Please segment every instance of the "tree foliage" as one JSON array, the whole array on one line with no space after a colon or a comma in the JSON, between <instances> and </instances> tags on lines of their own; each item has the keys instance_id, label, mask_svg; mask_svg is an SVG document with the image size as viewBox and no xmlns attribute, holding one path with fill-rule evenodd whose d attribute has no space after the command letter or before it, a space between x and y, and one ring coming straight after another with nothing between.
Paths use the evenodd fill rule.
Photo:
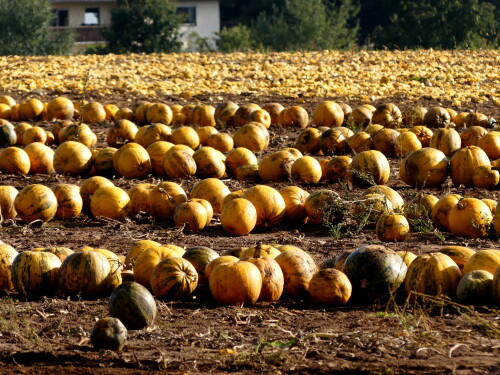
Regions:
<instances>
[{"instance_id":1,"label":"tree foliage","mask_svg":"<svg viewBox=\"0 0 500 375\"><path fill-rule=\"evenodd\" d=\"M176 8L167 0L119 0L117 6L111 11L111 25L107 28L103 29L103 35L107 42L109 52L116 53L149 53L172 52L180 50L181 44L179 40L179 29L183 20L180 16L176 14Z\"/></svg>"},{"instance_id":2,"label":"tree foliage","mask_svg":"<svg viewBox=\"0 0 500 375\"><path fill-rule=\"evenodd\" d=\"M345 0L334 2L325 2L321 0L285 0L283 7L275 7L271 15L262 12L252 26L253 33L256 40L263 48L278 51L336 49L349 48L357 42L358 25L356 19L359 9L357 1Z\"/></svg>"},{"instance_id":3,"label":"tree foliage","mask_svg":"<svg viewBox=\"0 0 500 375\"><path fill-rule=\"evenodd\" d=\"M19 1L4 0L0 0L0 23L2 30L2 37L0 40L0 55L45 55L68 54L72 49L74 42L74 38L72 34L67 32L53 32L48 28L52 23L54 15L48 1L44 0L23 0L22 7Z\"/></svg>"}]
</instances>

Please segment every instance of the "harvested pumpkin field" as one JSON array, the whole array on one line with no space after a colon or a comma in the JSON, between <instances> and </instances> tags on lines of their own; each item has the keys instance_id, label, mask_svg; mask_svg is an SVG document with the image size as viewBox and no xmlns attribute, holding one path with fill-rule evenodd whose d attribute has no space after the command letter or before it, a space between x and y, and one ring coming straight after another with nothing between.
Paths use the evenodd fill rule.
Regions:
<instances>
[{"instance_id":1,"label":"harvested pumpkin field","mask_svg":"<svg viewBox=\"0 0 500 375\"><path fill-rule=\"evenodd\" d=\"M0 98L0 240L0 349L1 374L38 374L263 373L490 374L500 372L500 210L495 207L499 198L500 122L500 54L496 51L331 52L308 53L131 55L127 56L1 57ZM129 330L112 320L114 334L107 341L97 334L110 315L120 317ZM136 304L141 308L124 316Z\"/></svg>"}]
</instances>

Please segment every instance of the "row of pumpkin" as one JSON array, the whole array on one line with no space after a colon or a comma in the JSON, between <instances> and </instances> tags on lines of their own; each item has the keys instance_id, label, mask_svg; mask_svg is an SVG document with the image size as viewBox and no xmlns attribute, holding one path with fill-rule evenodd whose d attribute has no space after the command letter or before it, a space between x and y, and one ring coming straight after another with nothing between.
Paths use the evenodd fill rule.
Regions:
<instances>
[{"instance_id":1,"label":"row of pumpkin","mask_svg":"<svg viewBox=\"0 0 500 375\"><path fill-rule=\"evenodd\" d=\"M176 226L183 226L192 231L199 231L212 222L215 213L223 230L232 235L247 235L255 229L265 230L278 225L284 220L296 224L334 225L349 219L353 219L358 227L375 227L378 239L385 242L404 241L409 233L412 220L427 220L440 230L471 238L478 238L488 236L491 228L500 236L500 206L492 199L478 199L451 193L441 197L430 194L421 194L407 203L396 190L384 185L375 185L369 188L357 199L350 200L329 189L314 190L310 193L298 186L286 186L279 190L267 185L258 185L232 192L222 180L211 178L198 181L188 194L177 182L164 181L157 184L147 183L136 184L126 191L102 176L95 176L83 181L81 186L73 184L59 184L52 188L39 184L28 185L19 191L12 186L0 186L0 213L4 220L18 217L28 223L38 220L47 222L53 219L71 220L83 213L89 216L119 220L145 214L158 221L173 221Z\"/></svg>"},{"instance_id":2,"label":"row of pumpkin","mask_svg":"<svg viewBox=\"0 0 500 375\"><path fill-rule=\"evenodd\" d=\"M0 245L1 291L15 290L27 298L38 298L42 296L78 296L85 299L107 296L125 280L138 282L159 299L178 300L193 294L197 289L202 296L208 289L216 302L223 305L253 304L259 301L274 302L285 296L291 298L303 298L309 296L314 303L335 305L344 304L352 298L356 303L367 304L381 302L392 296L397 297L398 289L402 284L406 295L414 300L419 296L446 298L465 304L480 305L500 305L500 249L475 250L458 246L442 247L439 252L417 255L407 252L396 252L383 245L364 245L353 251L347 251L318 265L309 253L293 245L264 245L260 243L252 247L229 250L221 254L208 247L199 246L186 249L172 244L164 245L147 239L133 243L124 260L109 250L86 248L76 251L63 247L31 250L19 253L9 245Z\"/></svg>"}]
</instances>

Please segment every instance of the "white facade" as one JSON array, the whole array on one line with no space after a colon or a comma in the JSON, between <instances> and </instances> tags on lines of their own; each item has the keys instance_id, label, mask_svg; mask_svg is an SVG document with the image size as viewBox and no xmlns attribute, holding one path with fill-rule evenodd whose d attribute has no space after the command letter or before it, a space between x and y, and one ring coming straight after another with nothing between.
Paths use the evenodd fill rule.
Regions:
<instances>
[{"instance_id":1,"label":"white facade","mask_svg":"<svg viewBox=\"0 0 500 375\"><path fill-rule=\"evenodd\" d=\"M104 0L98 1L80 0L50 0L51 4L56 14L56 27L61 28L68 27L77 29L78 34L81 35L83 40L89 42L99 42L103 40L94 40L98 34L94 32L99 28L110 24L111 20L111 11L116 5L116 0ZM180 31L183 44L183 49L192 51L197 49L199 39L202 38L207 42L210 47L215 48L215 41L216 35L220 30L220 22L219 1L205 0L197 0L191 1L181 0L173 1L180 12L185 13L188 17L188 21L181 26Z\"/></svg>"}]
</instances>

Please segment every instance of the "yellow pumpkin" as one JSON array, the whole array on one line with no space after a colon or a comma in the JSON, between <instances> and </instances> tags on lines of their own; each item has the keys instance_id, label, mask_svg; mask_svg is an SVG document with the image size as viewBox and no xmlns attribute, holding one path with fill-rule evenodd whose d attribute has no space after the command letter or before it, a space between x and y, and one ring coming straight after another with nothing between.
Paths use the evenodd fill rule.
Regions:
<instances>
[{"instance_id":1,"label":"yellow pumpkin","mask_svg":"<svg viewBox=\"0 0 500 375\"><path fill-rule=\"evenodd\" d=\"M463 276L464 274L463 269L465 265L471 256L475 254L474 250L466 247L460 246L443 246L438 249L439 252L449 256L457 265L461 272Z\"/></svg>"},{"instance_id":2,"label":"yellow pumpkin","mask_svg":"<svg viewBox=\"0 0 500 375\"><path fill-rule=\"evenodd\" d=\"M141 179L147 177L150 173L152 169L151 161L148 153L145 148L139 145L137 147L129 148L122 151L123 152L118 151L114 154L118 159L114 164L117 172L122 176L129 179Z\"/></svg>"},{"instance_id":3,"label":"yellow pumpkin","mask_svg":"<svg viewBox=\"0 0 500 375\"><path fill-rule=\"evenodd\" d=\"M396 148L398 138L400 134L397 130L389 128L384 128L379 131L372 137L373 141L373 148L379 151L388 157L394 157L397 155Z\"/></svg>"},{"instance_id":4,"label":"yellow pumpkin","mask_svg":"<svg viewBox=\"0 0 500 375\"><path fill-rule=\"evenodd\" d=\"M493 219L490 208L485 203L478 199L474 198L464 198L459 201L449 212L448 216L449 228L452 233L472 238L480 238L486 236Z\"/></svg>"},{"instance_id":5,"label":"yellow pumpkin","mask_svg":"<svg viewBox=\"0 0 500 375\"><path fill-rule=\"evenodd\" d=\"M149 196L151 192L155 187L155 185L150 183L141 183L135 185L129 189L127 193L130 198L130 211L129 213L130 217L134 218L142 212L145 213L150 213L149 204Z\"/></svg>"},{"instance_id":6,"label":"yellow pumpkin","mask_svg":"<svg viewBox=\"0 0 500 375\"><path fill-rule=\"evenodd\" d=\"M145 148L147 148L153 143L159 141L169 141L171 133L172 132L170 127L164 124L158 123L154 123L156 124L146 125L138 129L134 139L135 143L136 142Z\"/></svg>"},{"instance_id":7,"label":"yellow pumpkin","mask_svg":"<svg viewBox=\"0 0 500 375\"><path fill-rule=\"evenodd\" d=\"M198 148L200 144L200 138L197 133L192 127L186 126L182 126L172 131L170 138L170 142L174 144L182 144L194 149Z\"/></svg>"},{"instance_id":8,"label":"yellow pumpkin","mask_svg":"<svg viewBox=\"0 0 500 375\"><path fill-rule=\"evenodd\" d=\"M4 149L0 152L0 171L4 173L11 174L27 175L30 170L30 159L27 153L23 149L16 147L12 146Z\"/></svg>"},{"instance_id":9,"label":"yellow pumpkin","mask_svg":"<svg viewBox=\"0 0 500 375\"><path fill-rule=\"evenodd\" d=\"M450 231L449 222L449 213L452 209L462 198L459 194L448 194L447 195L439 199L433 207L431 213L431 218L434 224L441 230Z\"/></svg>"},{"instance_id":10,"label":"yellow pumpkin","mask_svg":"<svg viewBox=\"0 0 500 375\"><path fill-rule=\"evenodd\" d=\"M352 293L352 286L347 276L342 272L333 268L318 270L312 277L309 284L308 291L311 300L315 303L327 305L338 305L347 303Z\"/></svg>"},{"instance_id":11,"label":"yellow pumpkin","mask_svg":"<svg viewBox=\"0 0 500 375\"><path fill-rule=\"evenodd\" d=\"M47 140L47 135L46 131L42 128L38 126L34 126L25 130L23 134L22 143L25 146L31 143L38 142L42 143L43 145Z\"/></svg>"},{"instance_id":12,"label":"yellow pumpkin","mask_svg":"<svg viewBox=\"0 0 500 375\"><path fill-rule=\"evenodd\" d=\"M182 179L192 177L196 174L197 169L197 165L195 159L188 153L184 151L176 151L171 153L165 154L163 161L163 174L166 175L172 179Z\"/></svg>"},{"instance_id":13,"label":"yellow pumpkin","mask_svg":"<svg viewBox=\"0 0 500 375\"><path fill-rule=\"evenodd\" d=\"M494 274L497 268L500 267L500 250L496 249L483 249L478 251L471 255L465 264L463 268L463 274L476 270L482 270L487 271Z\"/></svg>"},{"instance_id":14,"label":"yellow pumpkin","mask_svg":"<svg viewBox=\"0 0 500 375\"><path fill-rule=\"evenodd\" d=\"M227 153L233 149L234 143L232 136L227 133L219 132L221 133L216 133L209 136L207 140L207 146L209 146L223 153Z\"/></svg>"},{"instance_id":15,"label":"yellow pumpkin","mask_svg":"<svg viewBox=\"0 0 500 375\"><path fill-rule=\"evenodd\" d=\"M472 181L474 186L478 188L490 189L494 189L500 182L500 172L496 169L492 169L492 165L480 165L475 168L472 175Z\"/></svg>"},{"instance_id":16,"label":"yellow pumpkin","mask_svg":"<svg viewBox=\"0 0 500 375\"><path fill-rule=\"evenodd\" d=\"M344 156L337 156L327 161L325 169L326 180L327 179L330 181L346 181L349 177L349 169L352 162L352 158L342 155Z\"/></svg>"},{"instance_id":17,"label":"yellow pumpkin","mask_svg":"<svg viewBox=\"0 0 500 375\"><path fill-rule=\"evenodd\" d=\"M341 106L337 103L332 101L322 101L315 106L312 117L317 127L323 126L328 127L338 127L342 125L344 121L344 113Z\"/></svg>"},{"instance_id":18,"label":"yellow pumpkin","mask_svg":"<svg viewBox=\"0 0 500 375\"><path fill-rule=\"evenodd\" d=\"M152 172L157 176L161 176L161 177L165 176L164 163L164 158L167 151L174 147L173 143L165 141L157 141L150 144L146 149L151 160Z\"/></svg>"},{"instance_id":19,"label":"yellow pumpkin","mask_svg":"<svg viewBox=\"0 0 500 375\"><path fill-rule=\"evenodd\" d=\"M500 131L491 131L480 138L477 144L482 150L484 150L488 157L493 160L500 158Z\"/></svg>"},{"instance_id":20,"label":"yellow pumpkin","mask_svg":"<svg viewBox=\"0 0 500 375\"><path fill-rule=\"evenodd\" d=\"M376 109L373 113L371 120L373 124L379 124L385 127L390 128L394 128L398 127L402 121L402 114L400 109L393 103L386 103L380 105L376 107Z\"/></svg>"},{"instance_id":21,"label":"yellow pumpkin","mask_svg":"<svg viewBox=\"0 0 500 375\"><path fill-rule=\"evenodd\" d=\"M92 195L101 187L106 186L112 186L114 185L111 181L104 177L100 176L94 176L85 180L80 187L80 194L82 198L83 205L82 210L85 214L90 214L90 203Z\"/></svg>"},{"instance_id":22,"label":"yellow pumpkin","mask_svg":"<svg viewBox=\"0 0 500 375\"><path fill-rule=\"evenodd\" d=\"M322 133L316 128L305 128L299 135L295 141L294 146L296 148L303 153L307 153L312 155L316 155L320 150L320 140Z\"/></svg>"},{"instance_id":23,"label":"yellow pumpkin","mask_svg":"<svg viewBox=\"0 0 500 375\"><path fill-rule=\"evenodd\" d=\"M375 231L379 240L383 242L395 242L404 241L408 235L410 231L409 223L408 222L404 215L391 213L383 213L379 218L377 222Z\"/></svg>"},{"instance_id":24,"label":"yellow pumpkin","mask_svg":"<svg viewBox=\"0 0 500 375\"><path fill-rule=\"evenodd\" d=\"M249 103L239 106L239 107L235 112L233 118L233 125L236 127L241 127L250 122L250 116L253 111L261 109L261 107L255 103Z\"/></svg>"},{"instance_id":25,"label":"yellow pumpkin","mask_svg":"<svg viewBox=\"0 0 500 375\"><path fill-rule=\"evenodd\" d=\"M200 104L193 107L189 114L189 120L190 124L192 124L203 127L204 126L216 126L215 115L215 107L208 105L204 105Z\"/></svg>"},{"instance_id":26,"label":"yellow pumpkin","mask_svg":"<svg viewBox=\"0 0 500 375\"><path fill-rule=\"evenodd\" d=\"M423 120L423 124L431 128L445 128L449 125L451 121L451 117L449 112L443 107L436 106L428 109L424 116Z\"/></svg>"},{"instance_id":27,"label":"yellow pumpkin","mask_svg":"<svg viewBox=\"0 0 500 375\"><path fill-rule=\"evenodd\" d=\"M269 128L271 124L272 119L270 113L263 108L255 110L249 114L248 121L251 122L258 122L262 124L267 128Z\"/></svg>"},{"instance_id":28,"label":"yellow pumpkin","mask_svg":"<svg viewBox=\"0 0 500 375\"><path fill-rule=\"evenodd\" d=\"M193 154L193 158L196 164L196 175L200 178L216 178L221 179L225 174L225 157L223 153L209 146L206 146L199 149Z\"/></svg>"},{"instance_id":29,"label":"yellow pumpkin","mask_svg":"<svg viewBox=\"0 0 500 375\"><path fill-rule=\"evenodd\" d=\"M317 271L317 265L311 256L304 251L290 250L282 253L275 258L274 259L280 266L284 276L284 294L285 294L291 297L298 297L307 294L312 277Z\"/></svg>"},{"instance_id":30,"label":"yellow pumpkin","mask_svg":"<svg viewBox=\"0 0 500 375\"><path fill-rule=\"evenodd\" d=\"M146 114L146 121L151 124L158 123L168 125L171 123L173 115L171 108L167 105L163 103L154 103L147 107Z\"/></svg>"},{"instance_id":31,"label":"yellow pumpkin","mask_svg":"<svg viewBox=\"0 0 500 375\"><path fill-rule=\"evenodd\" d=\"M230 192L229 188L221 180L214 178L208 178L198 182L193 188L190 193L190 198L198 198L205 199L211 204L213 208L213 212L216 214L220 213L222 209L222 201Z\"/></svg>"},{"instance_id":32,"label":"yellow pumpkin","mask_svg":"<svg viewBox=\"0 0 500 375\"><path fill-rule=\"evenodd\" d=\"M73 141L67 141L58 146L54 153L53 164L55 172L59 174L66 174L74 176L83 175L89 172L92 166L92 153L88 147L79 142Z\"/></svg>"},{"instance_id":33,"label":"yellow pumpkin","mask_svg":"<svg viewBox=\"0 0 500 375\"><path fill-rule=\"evenodd\" d=\"M151 216L157 220L164 221L168 219L172 219L177 205L187 201L187 196L185 190L178 184L173 182L165 181L156 185L156 187L150 191L148 205Z\"/></svg>"},{"instance_id":34,"label":"yellow pumpkin","mask_svg":"<svg viewBox=\"0 0 500 375\"><path fill-rule=\"evenodd\" d=\"M126 255L124 262L124 270L128 270L132 269L136 259L141 253L149 248L162 246L159 242L149 240L139 240L135 242L129 249Z\"/></svg>"},{"instance_id":35,"label":"yellow pumpkin","mask_svg":"<svg viewBox=\"0 0 500 375\"><path fill-rule=\"evenodd\" d=\"M19 192L15 187L6 185L4 186L0 186L0 214L2 220L14 219L17 215L17 213L14 205L15 199Z\"/></svg>"},{"instance_id":36,"label":"yellow pumpkin","mask_svg":"<svg viewBox=\"0 0 500 375\"><path fill-rule=\"evenodd\" d=\"M80 112L81 118L84 123L91 124L95 124L102 123L106 118L106 112L102 104L98 102L91 102L86 104L81 107Z\"/></svg>"},{"instance_id":37,"label":"yellow pumpkin","mask_svg":"<svg viewBox=\"0 0 500 375\"><path fill-rule=\"evenodd\" d=\"M47 120L59 119L60 120L72 120L74 113L74 106L73 102L69 99L65 97L57 97L48 102L47 109Z\"/></svg>"},{"instance_id":38,"label":"yellow pumpkin","mask_svg":"<svg viewBox=\"0 0 500 375\"><path fill-rule=\"evenodd\" d=\"M319 182L322 176L322 171L321 166L317 160L311 156L304 156L297 159L293 162L291 170L291 179L295 181L303 182L308 183L315 183Z\"/></svg>"},{"instance_id":39,"label":"yellow pumpkin","mask_svg":"<svg viewBox=\"0 0 500 375\"><path fill-rule=\"evenodd\" d=\"M235 198L226 204L223 208L220 217L221 225L224 231L232 235L241 236L249 234L254 228L257 222L257 212L255 206L249 200L242 198Z\"/></svg>"},{"instance_id":40,"label":"yellow pumpkin","mask_svg":"<svg viewBox=\"0 0 500 375\"><path fill-rule=\"evenodd\" d=\"M263 126L256 122L250 122L240 127L233 137L234 145L236 147L244 147L250 150L255 152L264 150L268 147L269 143L269 133L267 129Z\"/></svg>"},{"instance_id":41,"label":"yellow pumpkin","mask_svg":"<svg viewBox=\"0 0 500 375\"><path fill-rule=\"evenodd\" d=\"M256 227L265 228L276 226L284 219L286 206L285 202L281 194L275 189L266 185L256 185L246 190L243 197L251 202L255 206L257 213L257 218Z\"/></svg>"},{"instance_id":42,"label":"yellow pumpkin","mask_svg":"<svg viewBox=\"0 0 500 375\"><path fill-rule=\"evenodd\" d=\"M160 263L160 261L169 257L178 257L179 255L176 251L169 247L165 246L157 246L148 248L141 252L137 257L133 265L134 280L147 288L151 291L150 279L155 267Z\"/></svg>"},{"instance_id":43,"label":"yellow pumpkin","mask_svg":"<svg viewBox=\"0 0 500 375\"><path fill-rule=\"evenodd\" d=\"M197 202L193 201L187 201L177 205L174 211L174 217L173 215L174 222L177 227L186 227L192 231L195 232L201 231L207 223L207 211L203 205Z\"/></svg>"},{"instance_id":44,"label":"yellow pumpkin","mask_svg":"<svg viewBox=\"0 0 500 375\"><path fill-rule=\"evenodd\" d=\"M5 244L0 244L0 293L7 291L9 291L13 289L11 278L11 268L13 261L18 254L18 253L14 248L9 245Z\"/></svg>"},{"instance_id":45,"label":"yellow pumpkin","mask_svg":"<svg viewBox=\"0 0 500 375\"><path fill-rule=\"evenodd\" d=\"M388 161L384 154L376 150L370 150L368 151L364 151L354 156L350 165L349 172L355 182L362 185L365 185L370 182L379 185L383 185L389 180L390 174L390 166Z\"/></svg>"},{"instance_id":46,"label":"yellow pumpkin","mask_svg":"<svg viewBox=\"0 0 500 375\"><path fill-rule=\"evenodd\" d=\"M219 133L218 132L218 131L215 127L211 126L203 126L195 129L195 130L198 135L200 144L204 146L208 145L208 139L211 135Z\"/></svg>"},{"instance_id":47,"label":"yellow pumpkin","mask_svg":"<svg viewBox=\"0 0 500 375\"><path fill-rule=\"evenodd\" d=\"M347 148L357 153L373 149L373 140L371 136L367 132L363 131L359 131L347 139Z\"/></svg>"},{"instance_id":48,"label":"yellow pumpkin","mask_svg":"<svg viewBox=\"0 0 500 375\"><path fill-rule=\"evenodd\" d=\"M70 184L59 184L52 188L57 200L58 207L55 216L56 219L65 220L70 220L76 218L82 212L83 202L82 198L80 194L80 188L78 185Z\"/></svg>"},{"instance_id":49,"label":"yellow pumpkin","mask_svg":"<svg viewBox=\"0 0 500 375\"><path fill-rule=\"evenodd\" d=\"M38 99L32 98L24 101L20 103L18 108L19 118L21 121L30 120L36 120L41 118L44 108L44 104Z\"/></svg>"},{"instance_id":50,"label":"yellow pumpkin","mask_svg":"<svg viewBox=\"0 0 500 375\"><path fill-rule=\"evenodd\" d=\"M133 142L138 131L137 126L131 121L126 119L122 119L115 122L109 129L106 135L106 141L109 147L119 147L129 142Z\"/></svg>"},{"instance_id":51,"label":"yellow pumpkin","mask_svg":"<svg viewBox=\"0 0 500 375\"><path fill-rule=\"evenodd\" d=\"M246 148L242 147L233 148L227 155L225 159L226 171L231 177L236 177L237 167L244 165L257 165L258 161L254 153L250 150Z\"/></svg>"},{"instance_id":52,"label":"yellow pumpkin","mask_svg":"<svg viewBox=\"0 0 500 375\"><path fill-rule=\"evenodd\" d=\"M113 185L110 185L101 187L95 191L90 200L90 211L95 218L102 217L120 221L124 220L128 216L130 208L130 198L125 190Z\"/></svg>"},{"instance_id":53,"label":"yellow pumpkin","mask_svg":"<svg viewBox=\"0 0 500 375\"><path fill-rule=\"evenodd\" d=\"M396 155L403 157L412 152L422 148L422 144L415 133L408 131L403 133L402 133L397 137L395 147L394 145Z\"/></svg>"},{"instance_id":54,"label":"yellow pumpkin","mask_svg":"<svg viewBox=\"0 0 500 375\"><path fill-rule=\"evenodd\" d=\"M307 215L308 222L315 224L320 224L340 221L343 218L346 207L345 203L335 191L327 189L322 189L313 192L306 198L304 205Z\"/></svg>"},{"instance_id":55,"label":"yellow pumpkin","mask_svg":"<svg viewBox=\"0 0 500 375\"><path fill-rule=\"evenodd\" d=\"M53 162L54 158L54 151L49 147L40 143L36 142L37 143L32 143L26 146L23 150L27 153L30 160L30 168L29 173L36 174L50 174L55 173Z\"/></svg>"},{"instance_id":56,"label":"yellow pumpkin","mask_svg":"<svg viewBox=\"0 0 500 375\"><path fill-rule=\"evenodd\" d=\"M309 123L309 116L307 111L301 106L295 105L296 106L287 107L281 111L278 118L278 122L281 126L286 127L291 127L306 128Z\"/></svg>"},{"instance_id":57,"label":"yellow pumpkin","mask_svg":"<svg viewBox=\"0 0 500 375\"><path fill-rule=\"evenodd\" d=\"M167 257L169 258L162 259L154 268L150 278L150 283L151 289L155 297L163 299L176 300L193 293L198 285L198 275L197 271L189 261L180 257Z\"/></svg>"},{"instance_id":58,"label":"yellow pumpkin","mask_svg":"<svg viewBox=\"0 0 500 375\"><path fill-rule=\"evenodd\" d=\"M43 222L47 222L54 218L57 211L57 199L53 192L49 187L39 184L31 184L22 189L16 197L14 201L14 207L19 217L26 223L30 223L36 220L42 220Z\"/></svg>"},{"instance_id":59,"label":"yellow pumpkin","mask_svg":"<svg viewBox=\"0 0 500 375\"><path fill-rule=\"evenodd\" d=\"M304 223L308 220L308 215L305 207L305 203L309 193L301 188L297 186L289 186L282 188L279 192L283 198L285 203L285 219L291 222L300 223Z\"/></svg>"},{"instance_id":60,"label":"yellow pumpkin","mask_svg":"<svg viewBox=\"0 0 500 375\"><path fill-rule=\"evenodd\" d=\"M473 179L473 175L476 168L483 165L490 165L490 160L484 151L480 148L476 146L467 146L456 151L450 161L450 176L455 186L463 185L466 187L474 187Z\"/></svg>"},{"instance_id":61,"label":"yellow pumpkin","mask_svg":"<svg viewBox=\"0 0 500 375\"><path fill-rule=\"evenodd\" d=\"M443 152L447 157L451 157L456 151L460 149L461 145L461 139L459 133L455 130L451 128L440 128L434 132L431 138L429 143L429 147L437 149Z\"/></svg>"},{"instance_id":62,"label":"yellow pumpkin","mask_svg":"<svg viewBox=\"0 0 500 375\"><path fill-rule=\"evenodd\" d=\"M464 131L460 133L461 141L461 146L462 148L468 146L477 146L479 141L482 137L488 133L488 131L484 128L480 126L473 126L465 129Z\"/></svg>"},{"instance_id":63,"label":"yellow pumpkin","mask_svg":"<svg viewBox=\"0 0 500 375\"><path fill-rule=\"evenodd\" d=\"M214 114L214 119L217 126L224 128L233 127L234 125L234 116L236 112L239 107L239 105L231 101L221 102L215 109Z\"/></svg>"},{"instance_id":64,"label":"yellow pumpkin","mask_svg":"<svg viewBox=\"0 0 500 375\"><path fill-rule=\"evenodd\" d=\"M290 180L291 176L291 172L292 166L296 159L294 155L287 151L278 151L268 155L262 159L259 163L259 175L262 180L267 182L274 181L286 181Z\"/></svg>"},{"instance_id":65,"label":"yellow pumpkin","mask_svg":"<svg viewBox=\"0 0 500 375\"><path fill-rule=\"evenodd\" d=\"M431 188L440 186L445 182L448 177L449 165L446 155L441 151L430 147L426 147L412 152L405 157L401 163L399 173L400 177L404 182L412 187L420 188L427 187Z\"/></svg>"}]
</instances>

